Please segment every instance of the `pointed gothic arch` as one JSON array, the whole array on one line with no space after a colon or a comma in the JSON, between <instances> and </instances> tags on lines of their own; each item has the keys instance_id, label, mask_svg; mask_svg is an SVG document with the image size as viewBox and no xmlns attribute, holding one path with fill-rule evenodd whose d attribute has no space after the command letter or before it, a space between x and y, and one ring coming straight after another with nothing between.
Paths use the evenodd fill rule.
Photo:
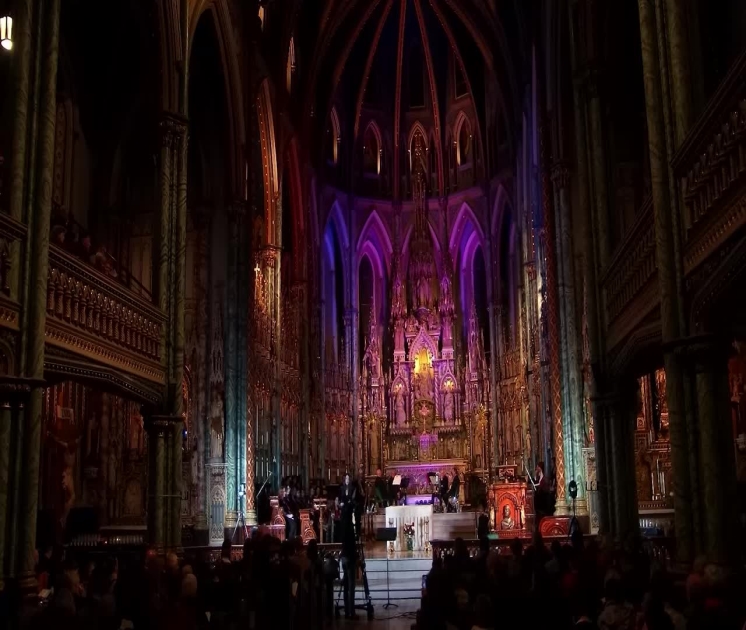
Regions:
<instances>
[{"instance_id":1,"label":"pointed gothic arch","mask_svg":"<svg viewBox=\"0 0 746 630\"><path fill-rule=\"evenodd\" d=\"M383 145L382 135L378 126L375 120L370 120L363 134L363 144L362 148L363 154L363 172L367 175L374 175L378 176L381 174Z\"/></svg>"},{"instance_id":2,"label":"pointed gothic arch","mask_svg":"<svg viewBox=\"0 0 746 630\"><path fill-rule=\"evenodd\" d=\"M414 149L413 144L416 136L420 133L425 149L426 153L428 153L430 149L429 144L429 135L420 121L415 121L410 129L407 142L407 146L409 158L410 173L413 169ZM427 168L425 168L426 172Z\"/></svg>"},{"instance_id":3,"label":"pointed gothic arch","mask_svg":"<svg viewBox=\"0 0 746 630\"><path fill-rule=\"evenodd\" d=\"M374 209L368 217L361 231L357 244L358 251L360 251L366 241L375 240L377 245L384 256L383 259L386 270L390 269L391 257L393 254L393 247L388 230L382 220L378 211Z\"/></svg>"},{"instance_id":4,"label":"pointed gothic arch","mask_svg":"<svg viewBox=\"0 0 746 630\"><path fill-rule=\"evenodd\" d=\"M454 128L454 133L453 137L456 145L456 163L459 167L471 165L473 162L473 155L474 147L472 130L470 121L462 109L458 114Z\"/></svg>"}]
</instances>

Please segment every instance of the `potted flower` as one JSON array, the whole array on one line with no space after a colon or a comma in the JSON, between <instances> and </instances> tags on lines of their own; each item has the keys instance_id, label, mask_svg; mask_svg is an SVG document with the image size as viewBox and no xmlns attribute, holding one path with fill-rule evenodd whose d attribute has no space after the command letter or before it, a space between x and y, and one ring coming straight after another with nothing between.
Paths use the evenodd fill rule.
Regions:
<instances>
[{"instance_id":1,"label":"potted flower","mask_svg":"<svg viewBox=\"0 0 746 630\"><path fill-rule=\"evenodd\" d=\"M406 545L407 551L413 551L414 543L415 530L415 526L414 522L404 524L403 529L404 534L406 541Z\"/></svg>"}]
</instances>

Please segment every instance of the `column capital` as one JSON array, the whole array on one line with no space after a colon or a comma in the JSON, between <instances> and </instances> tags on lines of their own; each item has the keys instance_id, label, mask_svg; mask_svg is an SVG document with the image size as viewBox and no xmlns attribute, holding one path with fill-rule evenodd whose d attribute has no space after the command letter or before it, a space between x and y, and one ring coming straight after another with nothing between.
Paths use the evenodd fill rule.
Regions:
<instances>
[{"instance_id":1,"label":"column capital","mask_svg":"<svg viewBox=\"0 0 746 630\"><path fill-rule=\"evenodd\" d=\"M34 389L40 389L46 386L46 382L42 379L37 379L21 377L7 376L0 376L0 403L22 400L28 397Z\"/></svg>"},{"instance_id":2,"label":"column capital","mask_svg":"<svg viewBox=\"0 0 746 630\"><path fill-rule=\"evenodd\" d=\"M730 339L722 335L714 333L705 333L664 342L663 347L664 352L671 352L678 356L700 363L719 361L725 362L736 352Z\"/></svg>"},{"instance_id":3,"label":"column capital","mask_svg":"<svg viewBox=\"0 0 746 630\"><path fill-rule=\"evenodd\" d=\"M169 431L175 429L181 422L182 424L185 418L181 415L150 415L145 418L145 422L146 430L150 433L154 433L160 436L164 435Z\"/></svg>"},{"instance_id":4,"label":"column capital","mask_svg":"<svg viewBox=\"0 0 746 630\"><path fill-rule=\"evenodd\" d=\"M263 264L267 267L272 269L276 267L276 263L279 258L281 250L278 246L272 245L266 245L260 250L259 255Z\"/></svg>"},{"instance_id":5,"label":"column capital","mask_svg":"<svg viewBox=\"0 0 746 630\"><path fill-rule=\"evenodd\" d=\"M186 136L188 131L188 119L183 115L173 112L163 112L159 126L161 134L161 142L163 147L171 148L175 147L179 139Z\"/></svg>"}]
</instances>

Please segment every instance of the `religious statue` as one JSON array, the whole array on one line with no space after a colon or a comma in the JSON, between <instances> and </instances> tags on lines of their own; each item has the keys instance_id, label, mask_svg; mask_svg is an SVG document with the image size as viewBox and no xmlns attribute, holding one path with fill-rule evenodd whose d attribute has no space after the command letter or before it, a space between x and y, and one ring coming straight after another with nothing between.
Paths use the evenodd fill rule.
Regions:
<instances>
[{"instance_id":1,"label":"religious statue","mask_svg":"<svg viewBox=\"0 0 746 630\"><path fill-rule=\"evenodd\" d=\"M429 307L429 291L427 287L427 283L424 277L420 276L417 280L416 289L417 287L417 299L419 307Z\"/></svg>"},{"instance_id":2,"label":"religious statue","mask_svg":"<svg viewBox=\"0 0 746 630\"><path fill-rule=\"evenodd\" d=\"M380 357L377 338L373 337L371 340L370 349L370 355L371 375L373 379L378 379L380 376L380 369L379 371L380 363Z\"/></svg>"},{"instance_id":3,"label":"religious statue","mask_svg":"<svg viewBox=\"0 0 746 630\"><path fill-rule=\"evenodd\" d=\"M404 312L404 308L403 285L401 279L397 273L395 281L394 288L394 293L392 305L392 312L395 314L400 314Z\"/></svg>"},{"instance_id":4,"label":"religious statue","mask_svg":"<svg viewBox=\"0 0 746 630\"><path fill-rule=\"evenodd\" d=\"M452 321L450 315L446 315L443 319L442 334L443 347L452 347Z\"/></svg>"},{"instance_id":5,"label":"religious statue","mask_svg":"<svg viewBox=\"0 0 746 630\"><path fill-rule=\"evenodd\" d=\"M452 302L450 290L450 282L447 275L444 275L441 281L441 310L448 312L452 307Z\"/></svg>"},{"instance_id":6,"label":"religious statue","mask_svg":"<svg viewBox=\"0 0 746 630\"><path fill-rule=\"evenodd\" d=\"M396 393L395 402L395 409L396 413L395 417L397 426L403 426L406 422L406 412L405 408L404 397L400 389L398 389Z\"/></svg>"},{"instance_id":7,"label":"religious statue","mask_svg":"<svg viewBox=\"0 0 746 630\"><path fill-rule=\"evenodd\" d=\"M506 504L503 508L503 517L500 526L501 530L507 530L514 529L515 525L514 519L512 518L510 506Z\"/></svg>"},{"instance_id":8,"label":"religious statue","mask_svg":"<svg viewBox=\"0 0 746 630\"><path fill-rule=\"evenodd\" d=\"M394 348L396 352L404 352L405 348L405 324L403 320L397 319L394 326Z\"/></svg>"},{"instance_id":9,"label":"religious statue","mask_svg":"<svg viewBox=\"0 0 746 630\"><path fill-rule=\"evenodd\" d=\"M454 396L452 391L447 391L445 395L444 404L444 410L443 414L444 418L447 422L452 422L454 419Z\"/></svg>"}]
</instances>

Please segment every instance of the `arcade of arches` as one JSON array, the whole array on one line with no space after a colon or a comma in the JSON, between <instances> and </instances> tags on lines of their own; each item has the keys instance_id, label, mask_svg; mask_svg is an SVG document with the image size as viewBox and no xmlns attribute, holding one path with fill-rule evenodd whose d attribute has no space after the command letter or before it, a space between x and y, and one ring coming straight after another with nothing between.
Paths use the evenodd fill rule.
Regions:
<instances>
[{"instance_id":1,"label":"arcade of arches","mask_svg":"<svg viewBox=\"0 0 746 630\"><path fill-rule=\"evenodd\" d=\"M557 523L575 511L587 532L654 532L675 538L677 558L686 563L702 552L721 563L737 558L746 483L746 322L742 286L746 269L746 100L743 3L684 0L503 2L466 0L187 0L113 1L5 0L0 9L13 18L12 45L0 51L0 574L27 577L37 544L85 535L126 537L163 548L220 543L244 510L249 524L265 518L256 493L294 475L306 489L335 481L348 470L373 479L378 468L410 478L410 491L424 491L430 470L462 476L461 505L476 507L487 484L506 474L520 478L542 461L555 486ZM565 491L574 479L578 498Z\"/></svg>"}]
</instances>

